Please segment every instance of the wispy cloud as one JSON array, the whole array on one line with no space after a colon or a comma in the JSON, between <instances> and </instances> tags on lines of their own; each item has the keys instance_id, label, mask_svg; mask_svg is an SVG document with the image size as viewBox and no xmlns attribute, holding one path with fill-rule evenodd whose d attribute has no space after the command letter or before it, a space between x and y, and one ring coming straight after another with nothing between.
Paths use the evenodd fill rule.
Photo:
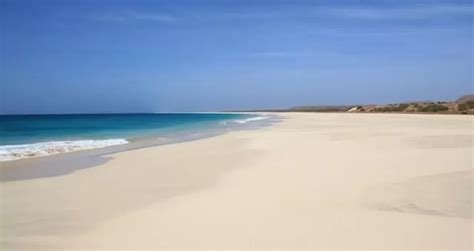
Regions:
<instances>
[{"instance_id":1,"label":"wispy cloud","mask_svg":"<svg viewBox=\"0 0 474 251\"><path fill-rule=\"evenodd\" d=\"M95 17L97 19L102 21L117 22L140 21L158 22L167 23L171 23L176 21L178 19L174 16L169 14L163 13L146 12L130 11L122 11L122 12L102 14Z\"/></svg>"},{"instance_id":2,"label":"wispy cloud","mask_svg":"<svg viewBox=\"0 0 474 251\"><path fill-rule=\"evenodd\" d=\"M391 6L355 5L331 5L319 6L316 4L303 6L296 5L267 8L262 7L258 8L252 7L236 10L221 10L217 11L201 10L197 12L193 12L185 11L180 14L179 18L187 21L218 20L266 20L270 19L279 20L294 20L301 18L308 20L314 18L341 19L339 18L366 20L412 20L433 19L451 17L470 17L474 16L474 6L464 4L424 5L415 5L409 6L405 5ZM134 21L170 23L176 22L179 19L176 15L168 13L127 10L97 15L95 18L99 20L113 22L129 22Z\"/></svg>"},{"instance_id":3,"label":"wispy cloud","mask_svg":"<svg viewBox=\"0 0 474 251\"><path fill-rule=\"evenodd\" d=\"M257 57L300 57L305 57L314 55L312 53L300 52L279 51L267 51L265 52L259 52L251 53L250 56Z\"/></svg>"},{"instance_id":4,"label":"wispy cloud","mask_svg":"<svg viewBox=\"0 0 474 251\"><path fill-rule=\"evenodd\" d=\"M389 19L419 19L434 18L448 16L470 16L474 14L474 9L472 5L467 5L451 4L449 5L417 5L410 7L387 7L383 8L379 7L332 7L320 9L318 12L338 17L349 18L374 20Z\"/></svg>"},{"instance_id":5,"label":"wispy cloud","mask_svg":"<svg viewBox=\"0 0 474 251\"><path fill-rule=\"evenodd\" d=\"M469 4L436 4L390 5L366 5L362 4L356 5L342 5L340 4L328 5L308 4L304 5L293 4L289 5L276 5L270 6L250 7L237 10L228 10L217 12L202 14L192 14L188 17L199 17L203 19L245 19L249 20L253 19L257 20L264 19L296 19L300 18L309 20L313 18L327 18L331 19L338 18L376 20L405 20L430 19L452 17L470 17L474 15L474 7Z\"/></svg>"},{"instance_id":6,"label":"wispy cloud","mask_svg":"<svg viewBox=\"0 0 474 251\"><path fill-rule=\"evenodd\" d=\"M313 51L287 51L281 50L283 51L271 51L255 52L248 55L252 57L269 58L294 58L315 57L330 57L339 56L340 54L336 52L332 51L333 52L317 52L317 53Z\"/></svg>"}]
</instances>

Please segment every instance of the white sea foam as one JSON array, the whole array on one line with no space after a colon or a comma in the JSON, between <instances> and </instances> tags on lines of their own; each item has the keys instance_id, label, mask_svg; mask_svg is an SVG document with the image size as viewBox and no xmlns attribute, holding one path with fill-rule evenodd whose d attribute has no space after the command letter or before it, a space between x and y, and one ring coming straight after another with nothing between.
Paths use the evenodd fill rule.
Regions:
<instances>
[{"instance_id":1,"label":"white sea foam","mask_svg":"<svg viewBox=\"0 0 474 251\"><path fill-rule=\"evenodd\" d=\"M86 140L64 141L56 141L36 143L31 144L13 145L6 145L0 146L0 162L4 161L8 161L26 158L37 157L82 150L101 148L110 146L119 145L130 143L124 139L108 139L106 140Z\"/></svg>"},{"instance_id":2,"label":"white sea foam","mask_svg":"<svg viewBox=\"0 0 474 251\"><path fill-rule=\"evenodd\" d=\"M255 121L267 119L267 117L263 116L257 116L259 117L254 117L243 119L234 120L232 121L240 124L244 124L252 121Z\"/></svg>"},{"instance_id":3,"label":"white sea foam","mask_svg":"<svg viewBox=\"0 0 474 251\"><path fill-rule=\"evenodd\" d=\"M244 119L239 119L227 121L224 121L218 122L223 125L227 125L229 122L232 123L244 124L253 121L255 121L267 119L268 117L263 116L260 116L256 117L252 117Z\"/></svg>"}]
</instances>

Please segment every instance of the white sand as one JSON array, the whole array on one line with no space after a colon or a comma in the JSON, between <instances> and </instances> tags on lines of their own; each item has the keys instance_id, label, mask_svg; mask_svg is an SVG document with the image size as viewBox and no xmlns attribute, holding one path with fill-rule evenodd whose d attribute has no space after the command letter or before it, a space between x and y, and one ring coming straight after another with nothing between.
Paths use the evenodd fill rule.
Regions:
<instances>
[{"instance_id":1,"label":"white sand","mask_svg":"<svg viewBox=\"0 0 474 251\"><path fill-rule=\"evenodd\" d=\"M473 116L361 114L302 114L282 114L287 119L273 127L252 131L241 131L202 140L136 150L111 155L112 160L99 166L80 170L68 175L1 183L2 245L5 250L17 248L45 249L192 248L292 248L395 249L399 248L416 249L471 249L473 238L472 175L474 147L473 140Z\"/></svg>"}]
</instances>

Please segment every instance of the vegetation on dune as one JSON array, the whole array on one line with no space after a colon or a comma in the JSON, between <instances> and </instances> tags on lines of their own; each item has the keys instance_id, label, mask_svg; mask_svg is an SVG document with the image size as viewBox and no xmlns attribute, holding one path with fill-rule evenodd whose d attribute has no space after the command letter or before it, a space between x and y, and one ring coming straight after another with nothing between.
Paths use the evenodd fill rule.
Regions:
<instances>
[{"instance_id":1,"label":"vegetation on dune","mask_svg":"<svg viewBox=\"0 0 474 251\"><path fill-rule=\"evenodd\" d=\"M383 107L379 107L375 108L375 112L401 112L405 111L406 108L408 108L409 104L397 104L399 105L394 105Z\"/></svg>"},{"instance_id":2,"label":"vegetation on dune","mask_svg":"<svg viewBox=\"0 0 474 251\"><path fill-rule=\"evenodd\" d=\"M458 105L458 110L462 112L463 111L467 111L473 109L474 109L474 101L467 101L467 102L459 104Z\"/></svg>"},{"instance_id":3,"label":"vegetation on dune","mask_svg":"<svg viewBox=\"0 0 474 251\"><path fill-rule=\"evenodd\" d=\"M367 105L355 105L347 106L349 105L311 106L302 106L279 110L260 110L260 111L283 112L344 112L359 113L357 112L368 113L376 112L383 113L388 113L392 112L397 113L434 113L457 114L474 114L474 95L464 95L456 101L415 101L403 103L379 105L375 104Z\"/></svg>"},{"instance_id":4,"label":"vegetation on dune","mask_svg":"<svg viewBox=\"0 0 474 251\"><path fill-rule=\"evenodd\" d=\"M425 106L420 108L419 111L422 112L441 112L448 111L449 109L447 106L439 104L429 104Z\"/></svg>"}]
</instances>

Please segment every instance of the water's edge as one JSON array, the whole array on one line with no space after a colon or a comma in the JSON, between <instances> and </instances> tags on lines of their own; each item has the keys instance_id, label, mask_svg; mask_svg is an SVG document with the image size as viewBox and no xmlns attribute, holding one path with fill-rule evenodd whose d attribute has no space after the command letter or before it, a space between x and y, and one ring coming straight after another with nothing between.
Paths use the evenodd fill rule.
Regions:
<instances>
[{"instance_id":1,"label":"water's edge","mask_svg":"<svg viewBox=\"0 0 474 251\"><path fill-rule=\"evenodd\" d=\"M255 124L259 121L268 119L267 115L226 113L222 116L252 116L250 117L234 117L212 118L216 120L190 122L190 116L196 116L196 114L185 114L187 121L178 121L174 127L171 123L163 128L163 124L177 118L163 117L157 120L152 113L150 117L145 117L148 123L152 118L154 125L136 129L135 125L123 132L127 125L140 123L142 118L138 117L125 117L127 121L119 121L121 130L117 130L117 126L109 121L110 117L102 117L101 120L86 118L78 119L91 121L77 125L78 117L61 118L59 122L54 120L46 120L42 118L31 117L27 119L16 119L3 121L7 125L4 137L0 138L0 162L11 161L28 158L33 158L78 151L108 147L155 139L159 143L172 142L176 139L192 139L218 132L236 129L247 126L243 124ZM71 131L71 123L74 129L89 128L98 128L94 131L83 129L89 132L80 131L81 137L75 132L68 134L63 134L61 122L66 125L67 130ZM16 139L20 143L8 144L9 141L13 143ZM45 135L45 130L53 132ZM102 124L109 124L101 128ZM177 114L169 114L173 117ZM27 121L32 118L36 120Z\"/></svg>"},{"instance_id":2,"label":"water's edge","mask_svg":"<svg viewBox=\"0 0 474 251\"><path fill-rule=\"evenodd\" d=\"M3 162L0 162L0 182L15 181L66 175L79 170L88 168L106 163L111 158L106 155L122 152L150 147L177 143L191 141L218 136L234 131L249 130L254 130L270 126L282 120L281 116L265 114L266 119L256 121L245 126L234 127L230 127L225 130L210 130L204 133L185 135L168 139L156 138L144 138L133 140L126 144L113 145L102 148L87 149L52 155L41 156L30 158L26 158Z\"/></svg>"}]
</instances>

